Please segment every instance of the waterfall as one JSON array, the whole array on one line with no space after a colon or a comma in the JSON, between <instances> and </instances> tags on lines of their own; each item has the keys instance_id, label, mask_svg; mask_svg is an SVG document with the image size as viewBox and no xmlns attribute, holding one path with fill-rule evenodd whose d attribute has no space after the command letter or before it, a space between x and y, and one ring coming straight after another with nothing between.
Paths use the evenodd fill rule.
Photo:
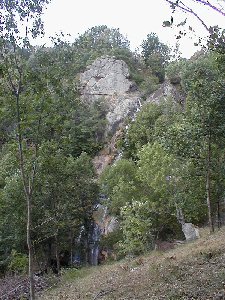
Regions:
<instances>
[{"instance_id":1,"label":"waterfall","mask_svg":"<svg viewBox=\"0 0 225 300\"><path fill-rule=\"evenodd\" d=\"M101 236L101 230L100 226L96 223L94 222L93 226L93 230L90 238L89 245L90 252L89 255L89 262L90 264L95 266L98 265L99 249L99 244Z\"/></svg>"}]
</instances>

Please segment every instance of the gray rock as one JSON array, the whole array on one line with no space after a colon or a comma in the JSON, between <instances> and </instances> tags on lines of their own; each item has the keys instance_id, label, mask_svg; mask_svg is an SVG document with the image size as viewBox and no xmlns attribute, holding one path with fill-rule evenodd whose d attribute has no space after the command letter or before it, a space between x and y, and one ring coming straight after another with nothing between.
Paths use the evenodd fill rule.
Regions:
<instances>
[{"instance_id":1,"label":"gray rock","mask_svg":"<svg viewBox=\"0 0 225 300\"><path fill-rule=\"evenodd\" d=\"M171 98L176 102L184 105L185 103L185 95L180 84L172 84L170 81L166 80L159 88L146 99L146 102L160 103L168 100L168 98Z\"/></svg>"},{"instance_id":2,"label":"gray rock","mask_svg":"<svg viewBox=\"0 0 225 300\"><path fill-rule=\"evenodd\" d=\"M182 230L184 234L187 241L191 241L196 239L199 238L199 231L197 227L196 227L191 223L186 223L182 224Z\"/></svg>"},{"instance_id":3,"label":"gray rock","mask_svg":"<svg viewBox=\"0 0 225 300\"><path fill-rule=\"evenodd\" d=\"M80 79L82 86L82 94L87 95L106 95L123 94L130 90L131 83L128 78L129 78L129 71L127 66L125 62L120 60L117 60L111 57L102 57L95 60L88 68L84 73L80 75Z\"/></svg>"},{"instance_id":4,"label":"gray rock","mask_svg":"<svg viewBox=\"0 0 225 300\"><path fill-rule=\"evenodd\" d=\"M104 56L95 60L87 69L84 73L80 74L80 90L82 101L92 102L101 99L103 99L106 105L108 112L106 116L108 122L107 133L105 134L113 134L121 127L128 116L132 117L140 107L141 96L134 82L129 79L129 70L127 64L123 61L108 56Z\"/></svg>"}]
</instances>

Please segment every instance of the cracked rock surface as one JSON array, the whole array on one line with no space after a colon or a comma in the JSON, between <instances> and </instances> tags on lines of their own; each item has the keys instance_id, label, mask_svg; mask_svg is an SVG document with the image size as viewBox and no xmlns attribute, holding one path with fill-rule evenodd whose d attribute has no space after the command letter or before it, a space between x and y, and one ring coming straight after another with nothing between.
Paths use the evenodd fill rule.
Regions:
<instances>
[{"instance_id":1,"label":"cracked rock surface","mask_svg":"<svg viewBox=\"0 0 225 300\"><path fill-rule=\"evenodd\" d=\"M95 60L88 68L85 72L80 75L81 87L81 92L84 96L97 95L106 95L123 94L129 91L131 85L131 81L129 79L129 71L127 66L125 62L111 57L102 57Z\"/></svg>"},{"instance_id":2,"label":"cracked rock surface","mask_svg":"<svg viewBox=\"0 0 225 300\"><path fill-rule=\"evenodd\" d=\"M90 103L100 99L105 101L107 109L107 114L106 116L108 123L106 135L110 133L112 135L121 127L128 116L132 118L139 108L140 106L141 96L136 87L135 83L131 81L128 67L125 62L108 56L104 56L97 59L90 65L84 73L80 74L80 91L82 100Z\"/></svg>"}]
</instances>

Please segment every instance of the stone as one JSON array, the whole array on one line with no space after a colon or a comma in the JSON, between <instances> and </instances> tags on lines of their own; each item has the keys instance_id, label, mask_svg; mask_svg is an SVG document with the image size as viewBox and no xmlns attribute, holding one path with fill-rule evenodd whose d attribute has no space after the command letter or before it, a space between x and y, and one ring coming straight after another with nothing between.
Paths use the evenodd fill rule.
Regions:
<instances>
[{"instance_id":1,"label":"stone","mask_svg":"<svg viewBox=\"0 0 225 300\"><path fill-rule=\"evenodd\" d=\"M201 236L199 236L199 232L198 228L191 223L183 223L182 226L182 230L185 236L187 242L188 241L192 241L197 239Z\"/></svg>"},{"instance_id":2,"label":"stone","mask_svg":"<svg viewBox=\"0 0 225 300\"><path fill-rule=\"evenodd\" d=\"M82 101L89 102L93 102L97 100L103 100L106 105L107 112L106 116L107 122L106 136L110 135L111 136L115 134L118 129L122 128L125 121L129 116L131 119L140 108L141 102L141 95L135 83L129 79L130 77L128 66L124 61L115 59L114 57L104 56L95 60L87 69L84 73L80 74L80 92Z\"/></svg>"},{"instance_id":3,"label":"stone","mask_svg":"<svg viewBox=\"0 0 225 300\"><path fill-rule=\"evenodd\" d=\"M119 223L116 217L110 215L107 207L101 204L98 204L96 211L93 214L93 218L96 224L98 225L102 235L107 235L112 232L119 228Z\"/></svg>"},{"instance_id":4,"label":"stone","mask_svg":"<svg viewBox=\"0 0 225 300\"><path fill-rule=\"evenodd\" d=\"M168 80L166 80L159 88L146 99L146 102L149 103L149 102L156 103L158 104L166 101L170 98L174 100L174 101L183 105L185 104L185 101L186 97L179 82L177 82L173 84Z\"/></svg>"},{"instance_id":5,"label":"stone","mask_svg":"<svg viewBox=\"0 0 225 300\"><path fill-rule=\"evenodd\" d=\"M125 62L121 60L117 60L112 57L105 56L95 60L88 68L85 72L80 75L81 89L81 94L89 97L91 95L110 95L112 96L116 94L123 95L128 92L130 88L133 84L129 79L129 72L128 67Z\"/></svg>"}]
</instances>

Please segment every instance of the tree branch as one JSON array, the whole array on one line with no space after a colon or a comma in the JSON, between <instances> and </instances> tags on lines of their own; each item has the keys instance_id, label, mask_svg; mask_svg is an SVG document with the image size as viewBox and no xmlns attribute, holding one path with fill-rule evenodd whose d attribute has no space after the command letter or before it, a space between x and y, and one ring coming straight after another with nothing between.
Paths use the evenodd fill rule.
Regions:
<instances>
[{"instance_id":1,"label":"tree branch","mask_svg":"<svg viewBox=\"0 0 225 300\"><path fill-rule=\"evenodd\" d=\"M217 8L219 7L215 7L217 6L211 4L209 1L199 0L194 0L195 2L205 5L209 7L215 11L223 15L224 17L225 15L225 11L224 13L223 8L221 6L220 4L220 7L223 9Z\"/></svg>"},{"instance_id":2,"label":"tree branch","mask_svg":"<svg viewBox=\"0 0 225 300\"><path fill-rule=\"evenodd\" d=\"M176 8L177 7L183 11L189 13L193 15L198 19L208 32L210 32L210 28L207 26L203 20L203 19L200 18L198 14L194 12L191 8L182 2L181 1L174 3L173 1L169 0L165 0L166 2L170 4L170 6L174 8L174 7Z\"/></svg>"}]
</instances>

